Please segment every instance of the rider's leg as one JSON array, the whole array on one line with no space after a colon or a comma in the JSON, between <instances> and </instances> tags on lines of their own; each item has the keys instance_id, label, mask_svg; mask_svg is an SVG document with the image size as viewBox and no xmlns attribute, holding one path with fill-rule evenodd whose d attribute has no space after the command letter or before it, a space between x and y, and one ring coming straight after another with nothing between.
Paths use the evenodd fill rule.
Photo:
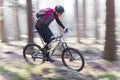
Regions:
<instances>
[{"instance_id":1,"label":"rider's leg","mask_svg":"<svg viewBox=\"0 0 120 80\"><path fill-rule=\"evenodd\" d=\"M46 41L44 41L48 44L47 48L48 52L51 48L51 43L49 43L53 40L52 37L54 36L50 29L48 27L46 30Z\"/></svg>"},{"instance_id":2,"label":"rider's leg","mask_svg":"<svg viewBox=\"0 0 120 80\"><path fill-rule=\"evenodd\" d=\"M49 44L51 40L51 36L53 36L53 34L49 28L50 27L44 26L40 27L42 28L37 28L39 34L39 36L40 34L43 39L45 43ZM47 57L46 61L54 62L55 60L51 58L49 52L46 53L46 59ZM48 46L46 50L49 50L50 48L50 46Z\"/></svg>"},{"instance_id":3,"label":"rider's leg","mask_svg":"<svg viewBox=\"0 0 120 80\"><path fill-rule=\"evenodd\" d=\"M48 38L46 42L47 42L48 46L47 47L47 52L46 57L47 57L46 61L55 62L55 60L51 58L50 53L49 55L49 51L51 48L51 44L48 44L51 42L51 38L53 35L50 29L48 27L46 30L47 38Z\"/></svg>"},{"instance_id":4,"label":"rider's leg","mask_svg":"<svg viewBox=\"0 0 120 80\"><path fill-rule=\"evenodd\" d=\"M51 58L49 52L47 52L46 57L46 61L53 62L55 62L55 60Z\"/></svg>"}]
</instances>

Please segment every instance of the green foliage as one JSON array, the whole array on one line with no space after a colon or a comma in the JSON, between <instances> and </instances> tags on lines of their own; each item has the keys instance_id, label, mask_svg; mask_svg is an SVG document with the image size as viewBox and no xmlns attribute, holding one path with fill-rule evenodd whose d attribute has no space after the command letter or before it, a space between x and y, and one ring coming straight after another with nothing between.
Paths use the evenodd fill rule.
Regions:
<instances>
[{"instance_id":1,"label":"green foliage","mask_svg":"<svg viewBox=\"0 0 120 80\"><path fill-rule=\"evenodd\" d=\"M24 74L26 74L25 71L21 72L22 73L18 72L21 70L17 71L13 70L15 69L11 69L11 67L6 67L8 68L4 67L0 67L0 72L5 76L6 75L8 79L13 80L27 80L29 78ZM15 72L14 73L14 71L15 71Z\"/></svg>"},{"instance_id":2,"label":"green foliage","mask_svg":"<svg viewBox=\"0 0 120 80\"><path fill-rule=\"evenodd\" d=\"M105 74L98 76L98 80L117 80L116 76L112 74Z\"/></svg>"}]
</instances>

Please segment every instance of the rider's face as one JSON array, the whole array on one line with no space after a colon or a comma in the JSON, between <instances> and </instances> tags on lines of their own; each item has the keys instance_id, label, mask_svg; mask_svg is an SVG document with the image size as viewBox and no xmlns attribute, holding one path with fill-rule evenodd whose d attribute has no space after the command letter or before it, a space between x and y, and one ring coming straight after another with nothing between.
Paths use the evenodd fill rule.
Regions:
<instances>
[{"instance_id":1,"label":"rider's face","mask_svg":"<svg viewBox=\"0 0 120 80\"><path fill-rule=\"evenodd\" d=\"M57 13L58 17L62 15L63 14Z\"/></svg>"}]
</instances>

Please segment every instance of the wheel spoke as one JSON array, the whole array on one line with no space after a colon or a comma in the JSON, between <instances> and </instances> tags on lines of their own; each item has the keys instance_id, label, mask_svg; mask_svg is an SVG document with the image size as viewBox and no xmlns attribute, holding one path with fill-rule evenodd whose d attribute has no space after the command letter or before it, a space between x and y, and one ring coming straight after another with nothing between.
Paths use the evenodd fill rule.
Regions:
<instances>
[{"instance_id":1,"label":"wheel spoke","mask_svg":"<svg viewBox=\"0 0 120 80\"><path fill-rule=\"evenodd\" d=\"M29 44L25 46L23 51L23 55L26 61L31 64L40 64L44 62L43 58L43 54L40 47L36 44Z\"/></svg>"},{"instance_id":2,"label":"wheel spoke","mask_svg":"<svg viewBox=\"0 0 120 80\"><path fill-rule=\"evenodd\" d=\"M77 71L83 70L82 69L84 66L84 59L80 52L78 50L71 48L70 48L66 49L66 50L62 55L62 59L63 63L69 68Z\"/></svg>"}]
</instances>

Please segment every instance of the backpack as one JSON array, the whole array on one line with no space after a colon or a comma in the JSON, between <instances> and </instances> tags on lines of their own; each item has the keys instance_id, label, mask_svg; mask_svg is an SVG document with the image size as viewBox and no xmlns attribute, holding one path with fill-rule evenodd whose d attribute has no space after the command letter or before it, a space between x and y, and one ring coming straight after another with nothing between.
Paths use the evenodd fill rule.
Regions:
<instances>
[{"instance_id":1,"label":"backpack","mask_svg":"<svg viewBox=\"0 0 120 80\"><path fill-rule=\"evenodd\" d=\"M47 9L42 9L36 13L36 17L38 18L42 16L46 16L45 15L50 13L54 11L54 10L50 8L45 8Z\"/></svg>"}]
</instances>

